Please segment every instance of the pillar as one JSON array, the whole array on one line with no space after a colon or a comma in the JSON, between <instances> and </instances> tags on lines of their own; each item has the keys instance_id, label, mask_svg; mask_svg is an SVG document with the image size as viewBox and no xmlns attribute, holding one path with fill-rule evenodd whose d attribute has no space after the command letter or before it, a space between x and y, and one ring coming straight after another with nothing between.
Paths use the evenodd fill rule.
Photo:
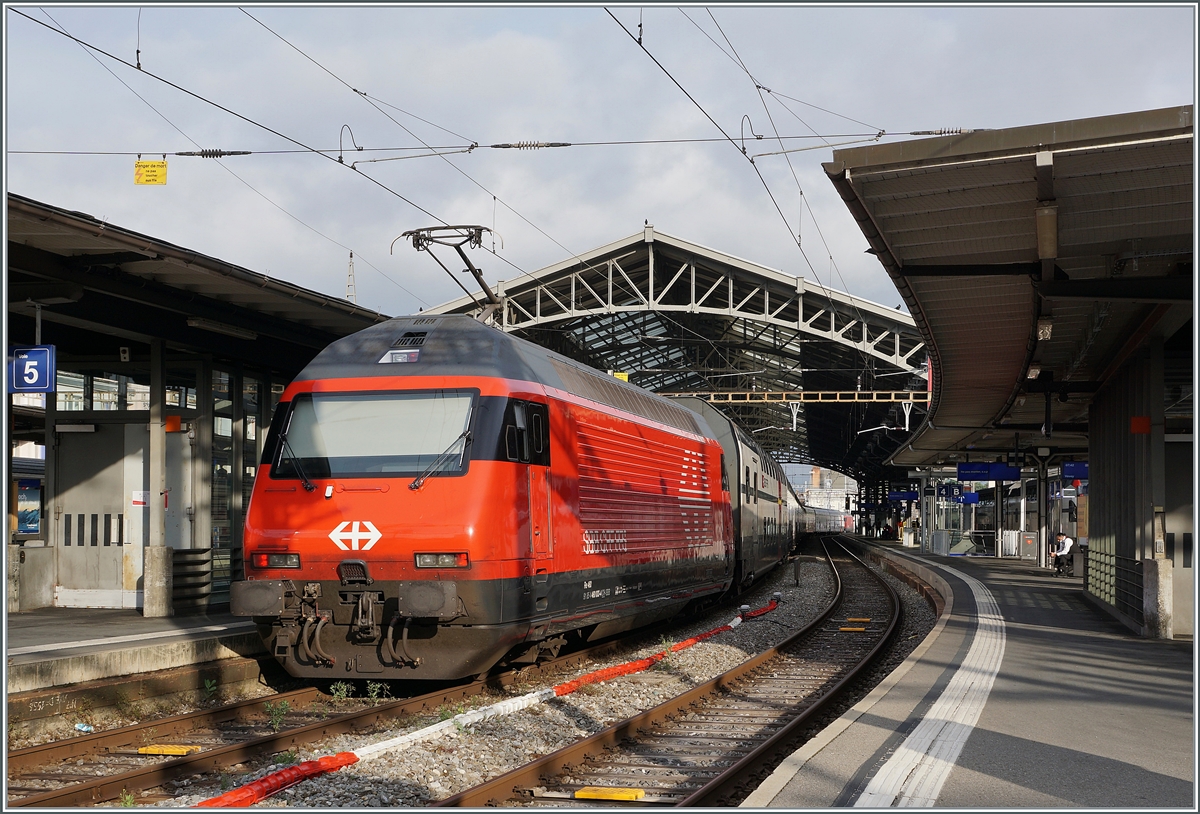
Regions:
<instances>
[{"instance_id":1,"label":"pillar","mask_svg":"<svg viewBox=\"0 0 1200 814\"><path fill-rule=\"evenodd\" d=\"M1143 607L1144 629L1143 635L1149 638L1173 639L1173 564L1171 560L1161 558L1143 559Z\"/></svg>"},{"instance_id":2,"label":"pillar","mask_svg":"<svg viewBox=\"0 0 1200 814\"><path fill-rule=\"evenodd\" d=\"M20 559L22 550L21 546L9 543L7 547L6 590L6 610L9 615L20 611L20 598L19 593Z\"/></svg>"},{"instance_id":3,"label":"pillar","mask_svg":"<svg viewBox=\"0 0 1200 814\"><path fill-rule=\"evenodd\" d=\"M173 616L173 550L165 547L166 454L165 407L165 378L164 341L155 338L151 343L151 373L149 439L149 544L145 551L143 570L143 615L148 618Z\"/></svg>"}]
</instances>

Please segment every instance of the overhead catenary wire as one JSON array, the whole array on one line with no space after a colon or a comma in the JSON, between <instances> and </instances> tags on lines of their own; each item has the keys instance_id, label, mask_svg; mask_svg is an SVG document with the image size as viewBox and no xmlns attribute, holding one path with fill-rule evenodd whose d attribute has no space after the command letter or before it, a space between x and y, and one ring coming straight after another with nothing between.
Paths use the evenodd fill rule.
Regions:
<instances>
[{"instance_id":1,"label":"overhead catenary wire","mask_svg":"<svg viewBox=\"0 0 1200 814\"><path fill-rule=\"evenodd\" d=\"M357 152L399 152L403 151L468 152L487 149L520 149L521 144L537 145L523 150L562 147L628 146L696 144L725 142L725 138L675 138L669 139L587 141L579 142L518 142L512 143L421 146L361 147ZM187 155L170 149L112 150L31 150L7 149L6 153L24 155L45 155L114 156L148 154ZM304 155L315 152L333 155L340 152L340 148L306 148L301 149L251 150L237 151L237 155ZM832 133L777 136L784 141L807 139L854 138L872 138L876 133ZM945 135L972 132L971 130L959 129L940 131L917 131L901 135ZM425 157L434 157L433 153Z\"/></svg>"},{"instance_id":2,"label":"overhead catenary wire","mask_svg":"<svg viewBox=\"0 0 1200 814\"><path fill-rule=\"evenodd\" d=\"M16 9L10 9L15 13L55 33L72 40L82 47L95 59L93 52L101 54L116 62L135 69L148 76L188 95L301 147L307 152L315 153L331 160L335 159L267 126L253 120L166 79L129 63L125 60L70 34L55 20L55 28ZM351 249L316 229L288 211L256 189L222 163L222 168L266 201L297 222L329 241L342 248ZM199 144L189 137L108 68L100 63L111 74L189 141L199 149ZM437 217L399 193L360 171L355 171L363 177L431 217ZM390 277L360 254L360 258L389 281L427 307L427 302ZM48 13L42 10L45 15L53 20Z\"/></svg>"},{"instance_id":3,"label":"overhead catenary wire","mask_svg":"<svg viewBox=\"0 0 1200 814\"><path fill-rule=\"evenodd\" d=\"M702 34L729 59L742 70L748 72L738 56L732 55L723 48L697 23L691 18L683 8L678 9L683 15ZM854 123L862 125L876 131L880 129L869 124L825 108L787 96L783 96L796 102L830 114ZM764 87L761 88L769 93L774 93L771 89ZM723 37L725 36L723 30L721 32ZM725 37L727 43L729 38ZM720 30L720 26L718 24L718 30ZM730 44L730 48L732 49L732 44ZM808 126L806 122L804 126ZM833 136L837 138L841 136ZM712 16L709 10L710 17ZM714 17L714 23L716 22ZM814 135L816 132L814 129Z\"/></svg>"},{"instance_id":4,"label":"overhead catenary wire","mask_svg":"<svg viewBox=\"0 0 1200 814\"><path fill-rule=\"evenodd\" d=\"M171 85L181 91L188 93L193 96L217 107L222 109L231 114L239 117L240 118L244 119L250 123L260 127L271 132L276 135L284 138L287 139L288 137L283 135L282 133L278 133L277 131L271 130L271 128L266 127L257 123L252 120L248 119L245 117L235 113L221 106L210 100L206 99L205 99L197 94L192 93L181 87L172 83L162 79L159 77L153 75L146 72L147 74L148 75L155 79L159 81L162 81L169 85ZM393 190L387 188L386 186L379 182L374 179L373 179L368 176L368 180L370 180L383 188L389 192L395 195L396 195L404 200L409 203L412 204L412 202L397 193ZM98 53L101 53L113 59L112 55L105 52L100 49L89 46L85 43L81 42L83 41L76 40L79 44L85 47L89 47L90 48ZM306 149L294 151L297 152L318 152L313 149L313 148L305 146L305 148ZM524 272L505 258L501 258L502 260L522 272L527 274L527 272ZM516 210L514 209L506 203L505 202L506 207L513 211L520 216L520 213L516 213ZM565 249L567 248L557 241L553 241L556 243L561 247ZM294 142L292 143L300 144L301 142L296 141L293 139L289 139L288 140ZM122 63L128 65L128 63L123 60L116 59ZM576 258L580 257L576 254L572 253ZM712 139L712 141L717 141L720 139ZM432 214L427 212L427 211L422 209L422 211L426 211L426 214ZM360 92L359 96L360 95L364 95L365 96L366 95ZM77 38L71 37L71 39L75 39ZM27 17L29 15L22 15ZM437 217L432 215L431 215L431 217ZM281 210L285 212L287 211L285 210ZM544 231L543 234L547 234ZM483 188L481 184L481 188ZM689 331L690 333L690 329L688 329ZM244 179L243 181L245 184ZM415 204L412 205L416 206ZM35 22L37 22L36 19ZM456 169L458 169L457 166ZM251 189L253 189L252 186ZM499 199L496 200L499 201ZM539 231L541 231L540 228ZM318 234L320 234L319 231ZM549 237L549 235L546 236ZM416 207L419 208L421 207ZM342 244L337 244L340 245Z\"/></svg>"},{"instance_id":5,"label":"overhead catenary wire","mask_svg":"<svg viewBox=\"0 0 1200 814\"><path fill-rule=\"evenodd\" d=\"M918 130L899 133L890 133L879 127L873 138L862 141L830 142L828 138L843 138L843 136L822 136L798 114L781 101L780 97L867 127L875 127L870 124L771 89L762 84L748 69L711 11L706 11L733 53L728 53L681 8L681 13L715 46L750 78L755 87L781 147L785 146L768 107L762 99L762 92L766 93L797 120L825 142L825 146L832 148L878 140L887 135L932 136L955 135L977 132L973 129L961 128L939 128L935 130ZM806 208L828 255L831 266L844 288L848 288L809 201L789 159L789 165L800 196L800 208L798 226L802 226L803 215ZM753 158L775 155L785 155L813 148L796 148L756 154ZM798 228L796 241L799 249L804 252L800 238L802 228ZM858 308L854 305L856 314L863 320Z\"/></svg>"},{"instance_id":6,"label":"overhead catenary wire","mask_svg":"<svg viewBox=\"0 0 1200 814\"><path fill-rule=\"evenodd\" d=\"M419 136L380 107L370 95L356 88L244 9L239 9L248 17L345 87L350 90L407 133L429 149L429 145ZM446 163L482 190L504 205L521 219L569 253L567 249L489 190L447 158L439 155ZM501 255L493 252L493 255L523 275L533 279L532 274ZM449 225L444 221L437 219L444 225ZM387 105L397 110L401 109L391 105ZM460 138L466 138L455 133Z\"/></svg>"},{"instance_id":7,"label":"overhead catenary wire","mask_svg":"<svg viewBox=\"0 0 1200 814\"><path fill-rule=\"evenodd\" d=\"M369 94L356 88L242 8L243 13L345 87L350 90L411 136L419 141L429 150L429 145L418 135L381 108ZM528 225L585 266L591 268L578 253L571 250L521 213L445 156L438 155L453 169L485 193L493 198L493 202L502 205ZM492 255L522 275L536 282L536 278L529 272L493 250ZM511 144L492 145L499 149L520 148L521 143L515 145ZM431 124L449 132L445 128ZM476 147L478 142L471 142ZM388 105L399 111L401 109Z\"/></svg>"},{"instance_id":8,"label":"overhead catenary wire","mask_svg":"<svg viewBox=\"0 0 1200 814\"><path fill-rule=\"evenodd\" d=\"M268 197L228 167L221 163L221 167L233 177L265 201L298 223L331 243L352 252L350 248L330 237L301 219ZM185 138L199 149L199 144L168 118L102 62L89 50L82 43L78 43L85 53L94 60L112 76ZM248 155L250 151L231 151L198 149L198 150L172 153L178 156L198 156L208 158L219 158L225 155ZM424 300L404 287L360 255L360 258L391 283L427 306ZM44 9L40 9L44 15L69 36L69 32ZM159 151L146 151L151 154L165 154ZM140 60L138 66L140 71Z\"/></svg>"},{"instance_id":9,"label":"overhead catenary wire","mask_svg":"<svg viewBox=\"0 0 1200 814\"><path fill-rule=\"evenodd\" d=\"M750 163L772 203L791 235L790 225L778 202L754 160L715 120L700 104L645 46L639 43L643 51L703 114ZM798 240L793 239L816 281L832 303L832 297L816 270L804 249ZM631 33L607 7L605 11L635 43L636 39Z\"/></svg>"},{"instance_id":10,"label":"overhead catenary wire","mask_svg":"<svg viewBox=\"0 0 1200 814\"><path fill-rule=\"evenodd\" d=\"M729 38L723 30L710 9L706 9L707 12L723 38L729 46L735 57L738 65L754 85L759 98L773 130L778 137L778 128L771 113L768 105L762 95L763 87L760 82L756 79L747 67ZM839 269L834 262L832 252L821 231L814 214L808 201L804 194L803 187L796 172L795 168L791 161L788 150L783 150L782 153L784 155L793 179L800 194L801 198L808 210L828 255L830 260L831 270L836 273L838 278L841 282L844 289L848 291L849 286L847 284ZM860 323L865 326L867 322L855 303L851 300L851 305ZM799 238L799 229L795 240L797 247L808 262L808 258ZM786 217L776 203L776 207L786 224ZM860 349L860 353L866 362L866 353ZM881 129L875 140L884 134ZM768 194L775 200L768 187ZM818 284L821 284L819 277L817 277ZM764 186L766 186L765 178L763 180ZM781 140L780 147L784 146ZM826 296L829 296L826 290ZM753 156L751 159L753 163Z\"/></svg>"},{"instance_id":11,"label":"overhead catenary wire","mask_svg":"<svg viewBox=\"0 0 1200 814\"><path fill-rule=\"evenodd\" d=\"M801 213L801 221L804 209L807 209L813 220L815 226L829 257L832 272L836 273L844 287L848 288L840 271L835 262L827 242L811 208L811 204L803 194L803 188L796 175L794 167L792 167L790 159L787 160L801 197L802 206ZM735 48L721 29L711 11L708 11L711 18L734 53L734 57L730 57L751 80L755 84L756 90L772 125L777 137L779 133L765 101L761 95L763 88L759 82L755 79L737 53ZM748 155L747 151L743 145L739 150L750 162L764 189L767 193L781 219L788 228L789 236L791 236L791 230L786 217L755 161L753 156ZM665 67L639 42L638 44L642 49L680 90L697 106L706 117L716 125L718 129L728 140L728 135L715 121L701 105L691 96ZM826 297L832 304L833 300L828 289L822 282L800 240L799 234L799 230L793 239L797 247L812 273L818 285L820 286ZM867 323L857 305L852 299L850 304L861 325L865 326ZM633 38L631 33L625 27L607 8L606 11L631 38ZM863 361L869 365L865 352L862 348L856 348ZM879 131L873 140L876 140L884 134L883 131ZM809 125L801 120L807 127ZM717 47L724 52L719 45ZM786 158L786 153L791 151L784 151ZM712 41L711 37L708 38Z\"/></svg>"},{"instance_id":12,"label":"overhead catenary wire","mask_svg":"<svg viewBox=\"0 0 1200 814\"><path fill-rule=\"evenodd\" d=\"M268 132L307 151L337 163L335 158L321 152L298 140L250 118L167 79L142 69L141 73L251 125ZM101 48L47 24L15 8L10 8L11 11L59 35L72 40L87 48L127 67L137 70L131 63ZM444 221L418 204L374 178L354 169L360 175L390 194L398 198L424 214L446 226Z\"/></svg>"},{"instance_id":13,"label":"overhead catenary wire","mask_svg":"<svg viewBox=\"0 0 1200 814\"><path fill-rule=\"evenodd\" d=\"M298 146L302 149L296 152L311 152L336 162L337 158L319 151L304 143L250 118L167 79L151 72L142 70L143 74L184 94L220 110L238 119ZM127 67L137 70L136 66L132 65L127 61L99 47L72 35L64 30L57 29L19 10L14 8L13 12L38 25L50 31L73 41L90 52L95 52ZM376 179L355 168L354 171L385 191L402 200L442 224L447 225L445 221ZM578 254L568 249L518 212L505 202L497 197L499 202L531 226L578 260L586 267L591 268ZM531 274L497 253L496 257L522 274L536 281ZM667 320L677 325L680 329L701 337L701 335L668 316L663 315L663 319ZM458 171L482 189L489 191L447 159L443 159ZM273 202L263 196L270 203L283 211L291 217L296 218ZM404 130L409 131L393 118L384 114ZM365 93L354 91L359 95L368 98ZM406 291L403 287L388 278L392 282ZM249 184L245 184L259 195ZM430 149L426 143L425 148ZM190 138L183 134L191 142ZM348 248L339 243L344 248Z\"/></svg>"},{"instance_id":14,"label":"overhead catenary wire","mask_svg":"<svg viewBox=\"0 0 1200 814\"><path fill-rule=\"evenodd\" d=\"M428 149L428 144L410 129L379 108L375 101L403 112L400 108L388 104L354 87L249 13L241 9L246 15L341 84L365 100L383 115L420 142ZM493 204L499 203L527 224L589 269L593 268L577 253L568 248L497 195L447 158L443 157L445 162L481 190L493 198ZM505 257L495 252L493 247L491 253L498 259L532 281L537 282L533 274L517 265ZM543 143L519 142L515 144L507 143L488 146L494 149L531 149L530 145L543 146L552 146ZM669 320L684 330L695 333L677 321L664 315L663 318ZM553 146L573 146L567 143L554 143ZM452 132L430 122L426 122L447 132ZM478 147L477 143L473 142L472 147ZM474 297L468 295L474 302Z\"/></svg>"}]
</instances>

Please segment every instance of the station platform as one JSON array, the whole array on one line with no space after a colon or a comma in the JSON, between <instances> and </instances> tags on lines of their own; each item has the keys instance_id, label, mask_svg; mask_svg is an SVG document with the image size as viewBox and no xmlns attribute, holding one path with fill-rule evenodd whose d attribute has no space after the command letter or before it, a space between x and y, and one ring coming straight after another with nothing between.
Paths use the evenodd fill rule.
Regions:
<instances>
[{"instance_id":1,"label":"station platform","mask_svg":"<svg viewBox=\"0 0 1200 814\"><path fill-rule=\"evenodd\" d=\"M48 690L57 687L168 670L236 658L257 658L266 654L252 621L225 613L145 619L138 610L120 609L45 608L6 615L6 662L8 694Z\"/></svg>"},{"instance_id":2,"label":"station platform","mask_svg":"<svg viewBox=\"0 0 1200 814\"><path fill-rule=\"evenodd\" d=\"M890 677L858 705L793 754L741 805L745 807L794 809L851 807L936 806L940 808L1179 808L1196 811L1193 642L1140 639L1084 599L1082 578L1059 577L1026 561L975 557L941 557L871 539L886 557L930 578L948 593L945 610L933 632Z\"/></svg>"}]
</instances>

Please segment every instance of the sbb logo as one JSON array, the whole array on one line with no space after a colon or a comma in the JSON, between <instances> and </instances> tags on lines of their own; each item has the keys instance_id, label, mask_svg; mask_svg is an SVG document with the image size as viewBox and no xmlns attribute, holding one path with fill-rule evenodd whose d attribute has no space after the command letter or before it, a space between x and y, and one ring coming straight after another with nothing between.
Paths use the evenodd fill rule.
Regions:
<instances>
[{"instance_id":1,"label":"sbb logo","mask_svg":"<svg viewBox=\"0 0 1200 814\"><path fill-rule=\"evenodd\" d=\"M340 524L329 534L329 538L342 550L369 550L383 536L370 521L345 521ZM360 542L366 544L360 546Z\"/></svg>"}]
</instances>

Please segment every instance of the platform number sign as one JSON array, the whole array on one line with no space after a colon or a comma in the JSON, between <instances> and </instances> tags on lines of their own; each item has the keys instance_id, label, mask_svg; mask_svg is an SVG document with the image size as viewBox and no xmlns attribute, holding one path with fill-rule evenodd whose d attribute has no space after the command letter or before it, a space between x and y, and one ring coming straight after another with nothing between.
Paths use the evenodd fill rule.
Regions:
<instances>
[{"instance_id":1,"label":"platform number sign","mask_svg":"<svg viewBox=\"0 0 1200 814\"><path fill-rule=\"evenodd\" d=\"M955 482L951 482L938 485L937 489L939 497L955 500L961 499L963 493L961 483Z\"/></svg>"},{"instance_id":2,"label":"platform number sign","mask_svg":"<svg viewBox=\"0 0 1200 814\"><path fill-rule=\"evenodd\" d=\"M56 358L54 345L11 348L9 354L9 362L8 389L10 393L46 393L55 392L56 376Z\"/></svg>"}]
</instances>

